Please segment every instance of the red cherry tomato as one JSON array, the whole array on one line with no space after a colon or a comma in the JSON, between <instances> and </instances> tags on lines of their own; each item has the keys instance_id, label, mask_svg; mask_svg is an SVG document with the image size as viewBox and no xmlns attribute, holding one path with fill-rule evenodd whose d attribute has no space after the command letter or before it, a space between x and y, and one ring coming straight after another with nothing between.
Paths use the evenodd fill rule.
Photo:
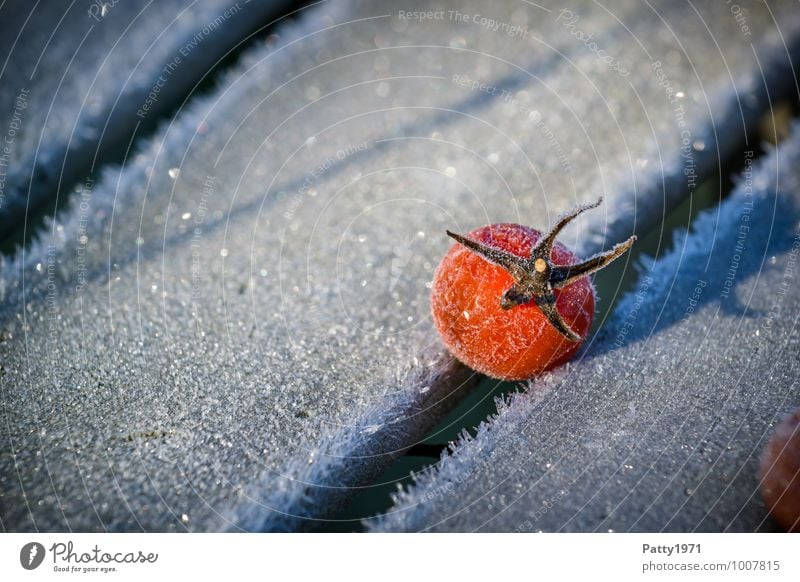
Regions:
<instances>
[{"instance_id":1,"label":"red cherry tomato","mask_svg":"<svg viewBox=\"0 0 800 582\"><path fill-rule=\"evenodd\" d=\"M506 310L501 307L500 298L513 283L512 276L501 267L490 263L457 243L448 252L435 273L432 290L432 310L436 326L446 345L454 356L475 370L492 377L509 380L526 379L568 360L578 349L583 341L574 342L567 339L554 327L534 302ZM588 278L583 278L563 289L555 291L557 309L569 326L581 337L585 337L593 318L595 302L593 288ZM477 229L469 234L470 239L511 252L520 257L530 256L531 247L542 237L539 231L516 224L498 224ZM552 258L555 265L567 265L577 263L577 257L559 242L552 248Z\"/></svg>"},{"instance_id":2,"label":"red cherry tomato","mask_svg":"<svg viewBox=\"0 0 800 582\"><path fill-rule=\"evenodd\" d=\"M455 357L475 370L492 377L507 380L527 379L568 360L578 350L590 328L595 308L594 289L587 275L603 267L627 251L634 241L634 236L609 251L582 262L555 238L559 231L578 214L597 204L581 207L562 217L547 234L516 224L496 224L477 229L466 237L448 232L458 243L449 250L434 274L431 300L434 322L446 346Z\"/></svg>"},{"instance_id":3,"label":"red cherry tomato","mask_svg":"<svg viewBox=\"0 0 800 582\"><path fill-rule=\"evenodd\" d=\"M800 407L780 423L765 450L761 460L760 470L761 474L761 489L765 504L777 522L787 531L800 533Z\"/></svg>"}]
</instances>

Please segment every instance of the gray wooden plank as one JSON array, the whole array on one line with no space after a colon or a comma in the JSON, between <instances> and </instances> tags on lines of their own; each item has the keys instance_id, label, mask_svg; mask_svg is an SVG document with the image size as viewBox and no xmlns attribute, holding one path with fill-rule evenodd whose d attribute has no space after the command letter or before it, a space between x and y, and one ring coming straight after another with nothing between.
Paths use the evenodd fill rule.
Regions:
<instances>
[{"instance_id":1,"label":"gray wooden plank","mask_svg":"<svg viewBox=\"0 0 800 582\"><path fill-rule=\"evenodd\" d=\"M153 130L161 115L176 109L217 62L260 26L281 15L289 2L235 2L228 0L185 0L122 2L87 0L56 4L11 0L0 6L0 129L4 137L1 169L5 178L0 184L0 237L20 228L31 211L48 202L52 213L58 193L96 174L112 153L116 160L134 138Z\"/></svg>"}]
</instances>

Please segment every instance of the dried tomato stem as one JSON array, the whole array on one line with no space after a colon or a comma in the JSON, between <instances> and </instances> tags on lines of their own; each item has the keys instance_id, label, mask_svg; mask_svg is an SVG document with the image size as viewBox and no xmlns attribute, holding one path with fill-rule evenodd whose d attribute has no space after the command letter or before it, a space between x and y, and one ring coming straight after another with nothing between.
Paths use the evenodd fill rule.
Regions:
<instances>
[{"instance_id":1,"label":"dried tomato stem","mask_svg":"<svg viewBox=\"0 0 800 582\"><path fill-rule=\"evenodd\" d=\"M616 245L609 251L598 254L576 265L558 266L552 264L551 255L552 247L558 234L572 220L585 211L599 206L602 201L601 197L596 203L577 207L559 218L554 226L532 248L530 258L518 256L514 254L473 240L448 230L447 234L472 252L477 254L489 262L505 269L512 277L514 282L510 288L506 290L500 300L501 307L505 310L534 301L555 328L570 341L575 342L581 339L563 319L556 306L556 298L553 289L560 289L603 268L630 249L637 237L632 236L624 242Z\"/></svg>"},{"instance_id":2,"label":"dried tomato stem","mask_svg":"<svg viewBox=\"0 0 800 582\"><path fill-rule=\"evenodd\" d=\"M551 230L538 241L531 252L532 257L541 257L546 259L550 259L550 252L557 236L564 227L570 222L585 211L598 207L602 203L603 199L601 196L595 203L584 205L580 205L559 217Z\"/></svg>"}]
</instances>

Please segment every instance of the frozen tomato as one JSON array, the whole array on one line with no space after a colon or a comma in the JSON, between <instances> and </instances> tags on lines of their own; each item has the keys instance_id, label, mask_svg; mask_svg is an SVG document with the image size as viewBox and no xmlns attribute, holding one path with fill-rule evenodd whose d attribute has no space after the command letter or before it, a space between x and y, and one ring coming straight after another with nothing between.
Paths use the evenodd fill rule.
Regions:
<instances>
[{"instance_id":1,"label":"frozen tomato","mask_svg":"<svg viewBox=\"0 0 800 582\"><path fill-rule=\"evenodd\" d=\"M514 224L496 224L482 227L464 236L448 232L457 242L446 254L434 275L431 302L435 324L445 344L454 356L475 370L496 378L510 380L526 379L566 361L577 351L590 328L594 312L594 289L587 276L603 267L627 251L635 241L635 237L587 260L581 261L555 238L565 225L583 211L598 206L599 202L580 207L561 217L547 235L526 226Z\"/></svg>"}]
</instances>

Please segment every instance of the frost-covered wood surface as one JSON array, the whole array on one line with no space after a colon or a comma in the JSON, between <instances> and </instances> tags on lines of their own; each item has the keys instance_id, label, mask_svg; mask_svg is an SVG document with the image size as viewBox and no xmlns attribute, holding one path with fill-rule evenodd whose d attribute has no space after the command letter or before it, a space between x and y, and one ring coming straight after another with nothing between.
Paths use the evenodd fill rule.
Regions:
<instances>
[{"instance_id":1,"label":"frost-covered wood surface","mask_svg":"<svg viewBox=\"0 0 800 582\"><path fill-rule=\"evenodd\" d=\"M399 14L395 2L321 3L266 44L250 49L209 95L194 99L152 138L136 145L122 168L106 170L96 183L84 184L37 242L2 266L2 414L6 424L0 435L0 516L6 530L129 530L306 529L327 518L423 435L478 379L444 355L429 321L428 286L433 270L449 244L445 228L463 231L491 222L519 222L543 229L558 213L604 194L604 208L579 220L560 240L586 253L611 245L633 231L647 231L716 167L720 155L745 143L744 126L764 110L767 87L773 96L795 88L786 60L796 43L791 2L750 6L747 37L724 3L692 5L665 1L620 3L610 12L600 5L455 2L443 5L445 20L419 22ZM439 507L436 501L382 522L386 529L425 528ZM600 395L586 389L585 409L573 410L572 423L601 402ZM474 15L527 28L510 35ZM649 335L641 315L627 340ZM653 377L653 386L671 385L674 378ZM448 9L470 16L467 22L452 20ZM652 330L658 340L671 326ZM662 402L639 403L641 412ZM131 40L131 54L144 50Z\"/></svg>"},{"instance_id":2,"label":"frost-covered wood surface","mask_svg":"<svg viewBox=\"0 0 800 582\"><path fill-rule=\"evenodd\" d=\"M3 122L14 123L14 132L8 145L5 180L0 207L0 236L20 227L29 213L45 202L54 207L54 193L98 174L110 151L125 151L135 136L187 99L212 66L256 29L255 23L268 24L289 3L282 1L244 3L227 0L165 0L140 2L83 0L58 4L10 0L0 4L0 109Z\"/></svg>"},{"instance_id":3,"label":"frost-covered wood surface","mask_svg":"<svg viewBox=\"0 0 800 582\"><path fill-rule=\"evenodd\" d=\"M800 126L795 126L794 136L752 167L748 163L732 196L716 208L706 210L696 219L688 236L676 238L672 251L655 263L642 263L640 285L618 303L613 315L582 356L564 368L529 383L528 391L501 405L498 417L481 426L475 438L465 438L432 470L420 476L415 486L397 496L396 503L382 518L369 522L375 531L754 531L771 529L759 491L758 460L776 424L800 402L800 328L800 292L796 284L800 254Z\"/></svg>"}]
</instances>

